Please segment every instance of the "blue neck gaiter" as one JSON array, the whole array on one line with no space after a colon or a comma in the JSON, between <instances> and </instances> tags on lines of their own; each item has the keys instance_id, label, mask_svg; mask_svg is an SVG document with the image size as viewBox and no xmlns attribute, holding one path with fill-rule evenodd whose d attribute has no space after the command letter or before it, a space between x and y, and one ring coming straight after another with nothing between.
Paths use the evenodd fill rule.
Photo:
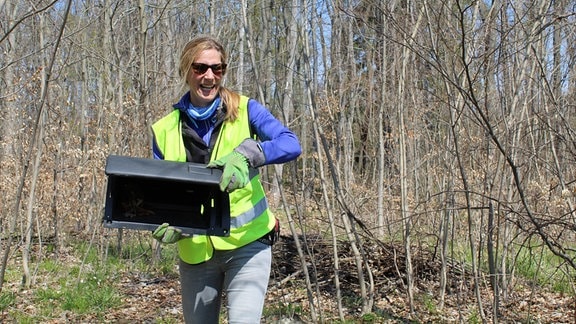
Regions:
<instances>
[{"instance_id":1,"label":"blue neck gaiter","mask_svg":"<svg viewBox=\"0 0 576 324\"><path fill-rule=\"evenodd\" d=\"M212 104L206 107L196 107L190 102L186 110L187 115L193 120L202 121L200 120L205 120L211 117L214 113L219 105L221 100L219 96L215 98Z\"/></svg>"}]
</instances>

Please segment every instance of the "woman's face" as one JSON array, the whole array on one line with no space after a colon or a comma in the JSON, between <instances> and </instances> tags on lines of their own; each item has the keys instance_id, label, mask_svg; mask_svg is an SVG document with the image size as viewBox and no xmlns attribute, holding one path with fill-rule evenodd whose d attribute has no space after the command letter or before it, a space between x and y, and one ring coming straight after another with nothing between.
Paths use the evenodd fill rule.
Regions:
<instances>
[{"instance_id":1,"label":"woman's face","mask_svg":"<svg viewBox=\"0 0 576 324\"><path fill-rule=\"evenodd\" d=\"M187 77L187 82L190 88L190 100L193 105L197 107L206 107L215 99L218 94L222 77L225 73L226 67L222 65L221 56L220 52L215 49L209 49L201 52L192 64Z\"/></svg>"}]
</instances>

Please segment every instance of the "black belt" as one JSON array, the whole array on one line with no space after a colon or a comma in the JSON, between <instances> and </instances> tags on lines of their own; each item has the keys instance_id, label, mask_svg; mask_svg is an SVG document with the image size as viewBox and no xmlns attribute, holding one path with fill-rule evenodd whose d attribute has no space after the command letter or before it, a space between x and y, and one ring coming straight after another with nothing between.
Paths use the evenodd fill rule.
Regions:
<instances>
[{"instance_id":1,"label":"black belt","mask_svg":"<svg viewBox=\"0 0 576 324\"><path fill-rule=\"evenodd\" d=\"M273 244L279 240L280 232L280 225L278 219L276 219L276 223L273 229L269 232L257 240L258 241L264 244L272 246Z\"/></svg>"}]
</instances>

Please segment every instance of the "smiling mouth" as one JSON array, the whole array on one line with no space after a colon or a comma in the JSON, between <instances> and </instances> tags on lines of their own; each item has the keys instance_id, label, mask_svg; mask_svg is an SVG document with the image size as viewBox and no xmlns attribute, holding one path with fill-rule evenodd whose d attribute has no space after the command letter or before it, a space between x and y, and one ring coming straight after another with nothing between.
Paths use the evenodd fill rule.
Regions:
<instances>
[{"instance_id":1,"label":"smiling mouth","mask_svg":"<svg viewBox=\"0 0 576 324\"><path fill-rule=\"evenodd\" d=\"M211 96L213 92L216 87L215 85L210 86L200 85L199 88L199 92L200 92L202 96Z\"/></svg>"},{"instance_id":2,"label":"smiling mouth","mask_svg":"<svg viewBox=\"0 0 576 324\"><path fill-rule=\"evenodd\" d=\"M204 90L211 90L216 87L215 86L215 85L208 86L206 85L201 85L200 88Z\"/></svg>"}]
</instances>

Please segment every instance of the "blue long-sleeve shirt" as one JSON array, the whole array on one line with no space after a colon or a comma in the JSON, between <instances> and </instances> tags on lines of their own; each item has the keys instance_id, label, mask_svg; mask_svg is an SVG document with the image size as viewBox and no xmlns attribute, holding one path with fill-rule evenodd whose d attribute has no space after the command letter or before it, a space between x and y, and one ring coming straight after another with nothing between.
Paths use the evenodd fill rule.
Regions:
<instances>
[{"instance_id":1,"label":"blue long-sleeve shirt","mask_svg":"<svg viewBox=\"0 0 576 324\"><path fill-rule=\"evenodd\" d=\"M277 119L260 103L254 99L250 99L248 103L248 113L250 126L259 139L266 160L264 164L281 164L293 160L301 154L301 147L297 136ZM212 117L202 121L197 121L190 126L202 137L205 143L209 143L216 121ZM189 92L181 98L178 103L174 105L174 109L180 109L184 114L189 102ZM153 150L154 158L163 159L162 154L156 145L154 140Z\"/></svg>"}]
</instances>

